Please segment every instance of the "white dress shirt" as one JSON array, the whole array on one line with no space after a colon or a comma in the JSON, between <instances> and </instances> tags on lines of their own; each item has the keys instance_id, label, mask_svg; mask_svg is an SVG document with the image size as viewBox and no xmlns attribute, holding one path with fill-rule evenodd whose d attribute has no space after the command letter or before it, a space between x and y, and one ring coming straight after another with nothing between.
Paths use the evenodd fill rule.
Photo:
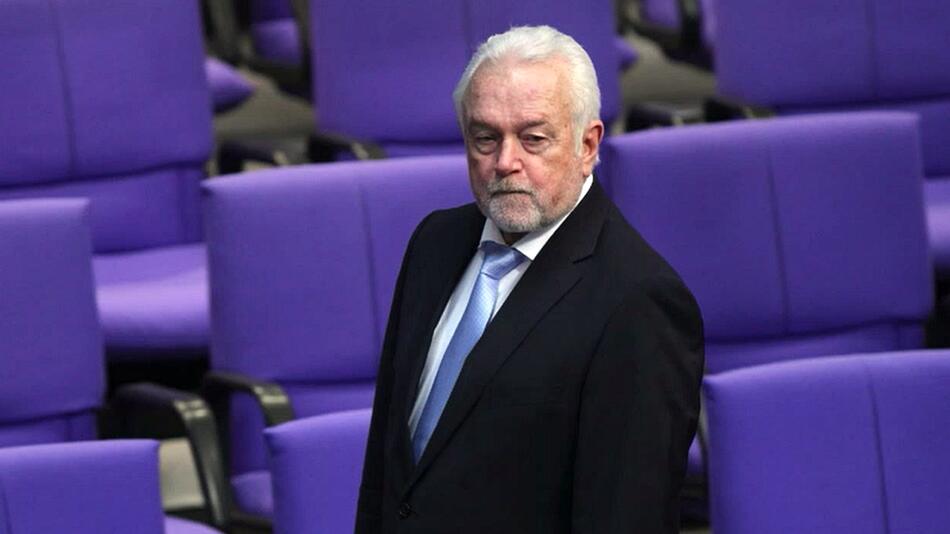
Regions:
<instances>
[{"instance_id":1,"label":"white dress shirt","mask_svg":"<svg viewBox=\"0 0 950 534\"><path fill-rule=\"evenodd\" d=\"M480 270L484 254L479 246L448 301L434 332L420 380L418 392L409 420L410 435L414 435L417 424L430 393L444 354L468 304L471 293ZM592 176L588 176L585 180L575 205L563 216L547 227L527 234L511 246L516 249L525 256L526 260L499 280L498 293L492 314L492 318L496 315L518 282L545 245L564 221L587 194L592 184ZM490 219L486 218L479 244L489 240L506 245L500 230Z\"/></svg>"}]
</instances>

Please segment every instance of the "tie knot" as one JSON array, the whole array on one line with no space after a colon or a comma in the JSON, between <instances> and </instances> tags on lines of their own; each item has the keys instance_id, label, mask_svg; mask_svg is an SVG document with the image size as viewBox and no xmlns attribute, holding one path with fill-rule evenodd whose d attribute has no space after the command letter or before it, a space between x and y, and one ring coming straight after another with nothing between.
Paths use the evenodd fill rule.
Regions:
<instances>
[{"instance_id":1,"label":"tie knot","mask_svg":"<svg viewBox=\"0 0 950 534\"><path fill-rule=\"evenodd\" d=\"M481 269L482 273L498 281L524 261L525 257L522 253L515 249L492 241L487 241L482 244L482 249L484 253L484 257Z\"/></svg>"}]
</instances>

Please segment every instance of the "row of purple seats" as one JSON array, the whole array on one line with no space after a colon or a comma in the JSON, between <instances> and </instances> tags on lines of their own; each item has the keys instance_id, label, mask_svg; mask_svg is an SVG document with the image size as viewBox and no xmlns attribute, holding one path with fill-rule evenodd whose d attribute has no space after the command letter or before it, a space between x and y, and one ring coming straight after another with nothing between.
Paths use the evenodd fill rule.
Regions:
<instances>
[{"instance_id":1,"label":"row of purple seats","mask_svg":"<svg viewBox=\"0 0 950 534\"><path fill-rule=\"evenodd\" d=\"M151 534L213 534L217 531L196 523L162 515L159 487L158 442L142 440L113 440L99 442L67 443L0 448L0 530L5 534L23 534L68 532L74 534L130 533Z\"/></svg>"},{"instance_id":2,"label":"row of purple seats","mask_svg":"<svg viewBox=\"0 0 950 534\"><path fill-rule=\"evenodd\" d=\"M97 415L103 407L105 373L101 332L97 318L92 269L90 214L86 200L41 199L0 201L0 339L0 447L0 515L9 514L8 522L0 520L0 530L8 532L108 532L107 528L78 528L106 520L105 511L116 520L137 522L161 517L157 497L157 468L154 461L139 468L148 470L148 479L124 479L126 467L120 454L97 468L72 461L64 448L53 454L55 464L41 464L50 473L22 472L35 445L95 440L99 434ZM111 405L113 413L122 414L122 435L144 435L151 418L143 419L137 414L174 416L190 438L198 467L204 478L219 477L214 422L205 403L195 395L181 394L152 384L126 388ZM112 506L101 506L111 490L122 492L122 484L145 482L154 498L142 493L125 495L130 504L137 503L151 510L144 515L140 506L123 513ZM170 521L168 533L211 532L202 526L188 522ZM215 496L206 492L205 497L218 524L226 517ZM42 525L66 524L76 519L77 528L38 528ZM120 484L117 488L97 490L104 482ZM47 502L56 506L32 510L32 506ZM116 452L110 444L91 447ZM7 447L24 447L16 452L6 452Z\"/></svg>"},{"instance_id":3,"label":"row of purple seats","mask_svg":"<svg viewBox=\"0 0 950 534\"><path fill-rule=\"evenodd\" d=\"M17 51L0 55L0 90L0 199L43 197L84 197L90 200L99 312L111 361L190 357L206 353L208 334L207 288L199 209L199 185L211 148L211 112L197 4L191 0L100 2L13 0L0 4L0 32L3 49Z\"/></svg>"},{"instance_id":4,"label":"row of purple seats","mask_svg":"<svg viewBox=\"0 0 950 534\"><path fill-rule=\"evenodd\" d=\"M947 481L950 476L950 458L945 451L950 432L946 423L950 414L950 352L932 351L851 356L805 360L755 367L708 377L704 386L709 426L709 452L712 524L716 532L741 534L862 532L867 534L945 532L950 521Z\"/></svg>"},{"instance_id":5,"label":"row of purple seats","mask_svg":"<svg viewBox=\"0 0 950 534\"><path fill-rule=\"evenodd\" d=\"M895 110L914 112L920 117L921 138L929 233L935 268L942 279L950 273L950 154L950 39L950 3L940 0L910 0L898 2L887 0L781 0L766 2L755 0L713 0L710 7L716 20L715 64L720 96L732 103L718 113L734 116L747 116L755 111L751 105L765 106L778 115L799 115L830 111Z\"/></svg>"},{"instance_id":6,"label":"row of purple seats","mask_svg":"<svg viewBox=\"0 0 950 534\"><path fill-rule=\"evenodd\" d=\"M683 277L700 304L706 329L706 372L710 374L778 361L834 354L910 349L924 346L923 324L932 309L933 283L926 237L916 117L904 113L868 113L806 117L658 130L607 140L603 157L614 200L630 220ZM703 461L699 442L693 442L688 465L692 514L702 515Z\"/></svg>"},{"instance_id":7,"label":"row of purple seats","mask_svg":"<svg viewBox=\"0 0 950 534\"><path fill-rule=\"evenodd\" d=\"M451 95L462 70L477 45L491 35L520 24L550 24L573 36L585 47L597 69L602 96L602 117L609 124L621 113L619 74L622 67L635 59L627 44L615 36L614 12L610 0L597 0L579 10L573 2L537 0L514 3L497 0L430 0L410 2L383 3L373 0L311 0L309 4L309 53L312 99L319 131L312 138L306 161L326 161L346 157L369 158L462 153L463 146ZM225 172L239 172L243 159L266 159L274 148L267 146L250 148L245 145L224 145L219 166ZM288 1L260 1L250 3L250 13L261 16L258 27L285 26Z\"/></svg>"},{"instance_id":8,"label":"row of purple seats","mask_svg":"<svg viewBox=\"0 0 950 534\"><path fill-rule=\"evenodd\" d=\"M707 326L707 372L711 374L776 361L835 354L917 348L923 344L922 323L931 308L932 288L923 212L917 120L908 114L870 113L743 122L647 132L609 139L603 148L604 167L596 172L627 217L682 275L698 299ZM211 401L230 425L230 456L236 500L243 510L269 516L281 508L270 491L285 484L269 472L261 427L297 417L369 406L377 355L400 257L413 227L429 210L470 201L464 157L446 156L275 170L219 179L205 187L212 297L212 391L242 391L226 416L219 401ZM690 477L701 491L704 467L698 442L690 451Z\"/></svg>"}]
</instances>

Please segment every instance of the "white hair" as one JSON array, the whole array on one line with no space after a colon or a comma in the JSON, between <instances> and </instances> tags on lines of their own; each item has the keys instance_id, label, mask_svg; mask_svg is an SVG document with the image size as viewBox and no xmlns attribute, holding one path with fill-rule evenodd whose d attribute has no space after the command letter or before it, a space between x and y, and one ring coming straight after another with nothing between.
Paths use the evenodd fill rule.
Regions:
<instances>
[{"instance_id":1,"label":"white hair","mask_svg":"<svg viewBox=\"0 0 950 534\"><path fill-rule=\"evenodd\" d=\"M464 71L453 93L455 108L460 125L464 128L464 102L473 75L484 62L495 63L507 58L529 62L537 62L555 58L563 59L567 63L573 124L576 146L579 151L584 131L591 121L599 119L601 99L595 68L587 52L571 37L549 26L519 26L502 33L493 35L479 46Z\"/></svg>"}]
</instances>

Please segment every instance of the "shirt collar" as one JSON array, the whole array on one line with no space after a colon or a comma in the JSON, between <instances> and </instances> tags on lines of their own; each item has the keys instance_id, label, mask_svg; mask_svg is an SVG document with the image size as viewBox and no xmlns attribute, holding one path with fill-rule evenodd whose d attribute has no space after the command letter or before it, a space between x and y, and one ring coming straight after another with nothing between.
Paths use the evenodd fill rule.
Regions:
<instances>
[{"instance_id":1,"label":"shirt collar","mask_svg":"<svg viewBox=\"0 0 950 534\"><path fill-rule=\"evenodd\" d=\"M592 175L588 175L585 179L580 193L573 207L565 214L548 226L526 234L511 246L527 257L528 261L533 261L550 238L577 206L586 195L592 186ZM486 217L480 240L480 244L486 241L492 241L506 245L500 230L490 218Z\"/></svg>"}]
</instances>

